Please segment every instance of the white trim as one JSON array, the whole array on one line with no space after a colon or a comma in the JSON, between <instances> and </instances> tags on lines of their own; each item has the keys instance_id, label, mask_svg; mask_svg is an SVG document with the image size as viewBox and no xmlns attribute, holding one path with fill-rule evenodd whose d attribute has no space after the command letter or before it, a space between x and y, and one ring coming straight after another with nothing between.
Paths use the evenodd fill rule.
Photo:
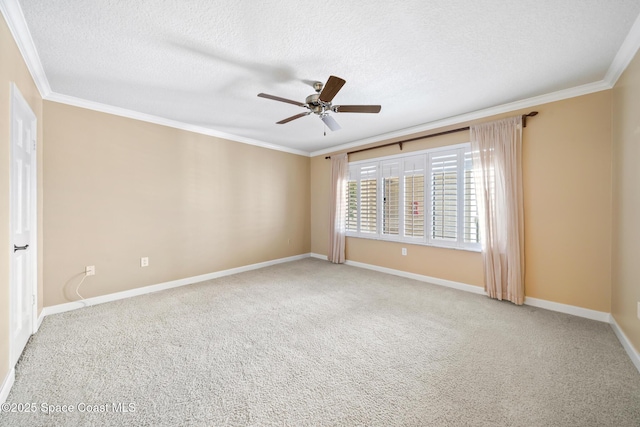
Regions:
<instances>
[{"instance_id":1,"label":"white trim","mask_svg":"<svg viewBox=\"0 0 640 427\"><path fill-rule=\"evenodd\" d=\"M263 148L295 154L309 157L310 152L269 143L254 139L239 136L216 130L200 126L190 124L119 107L56 93L52 93L44 98L45 100L78 107L114 115L133 119L200 134L224 139L245 144L257 146Z\"/></svg>"},{"instance_id":2,"label":"white trim","mask_svg":"<svg viewBox=\"0 0 640 427\"><path fill-rule=\"evenodd\" d=\"M30 280L27 281L30 286L29 292L31 297L31 312L29 316L29 336L33 335L36 331L36 325L38 300L38 225L37 221L38 215L38 190L37 185L38 161L37 140L38 119L16 84L11 81L10 86L10 140L11 176L9 196L11 216L13 217L14 189L15 172L13 171L15 142L14 121L18 107L27 113L29 119L28 124L31 128L30 136L34 140L25 142L34 145L31 149L31 162L28 194L29 204L31 209L30 216L30 238L28 242L30 257L30 264L28 268L31 274ZM10 285L10 340L9 344L10 354L10 363L15 365L21 355L15 355L16 345L13 328L13 321L15 314L14 297L14 289ZM9 246L15 246L12 219L9 223L11 232ZM10 271L13 278L13 260L10 264ZM25 349L21 348L21 352Z\"/></svg>"},{"instance_id":3,"label":"white trim","mask_svg":"<svg viewBox=\"0 0 640 427\"><path fill-rule=\"evenodd\" d=\"M566 304L558 303L556 302L529 297L525 297L524 304L531 306L572 315L602 322L609 323L610 319L610 314L608 313Z\"/></svg>"},{"instance_id":4,"label":"white trim","mask_svg":"<svg viewBox=\"0 0 640 427\"><path fill-rule=\"evenodd\" d=\"M485 295L485 291L483 287L476 286L454 281L417 274L359 262L347 260L344 264L348 265L403 277L447 287L477 294ZM609 323L610 317L609 313L602 312L575 306L534 298L526 297L524 303L526 305L532 306L594 320Z\"/></svg>"},{"instance_id":5,"label":"white trim","mask_svg":"<svg viewBox=\"0 0 640 427\"><path fill-rule=\"evenodd\" d=\"M52 92L34 43L18 2L14 0L0 0L0 11L3 15L28 68L43 99L77 106L167 126L275 150L312 157L345 150L366 144L373 143L479 119L515 110L566 99L612 88L622 73L631 61L640 46L640 15L635 21L610 66L603 80L543 95L484 109L360 140L309 153L305 151L286 147L197 126L153 116L125 109L76 98Z\"/></svg>"},{"instance_id":6,"label":"white trim","mask_svg":"<svg viewBox=\"0 0 640 427\"><path fill-rule=\"evenodd\" d=\"M21 9L17 1L13 0L0 0L0 10L6 21L12 35L38 90L43 98L47 96L51 93L51 89L33 40L31 36Z\"/></svg>"},{"instance_id":7,"label":"white trim","mask_svg":"<svg viewBox=\"0 0 640 427\"><path fill-rule=\"evenodd\" d=\"M13 367L9 372L5 378L1 388L0 389L0 404L5 403L11 389L15 381L15 370Z\"/></svg>"},{"instance_id":8,"label":"white trim","mask_svg":"<svg viewBox=\"0 0 640 427\"><path fill-rule=\"evenodd\" d=\"M591 83L521 100L487 108L415 126L367 138L350 143L340 145L321 150L315 151L310 153L311 157L344 151L367 144L370 144L407 136L451 126L458 125L480 119L521 109L538 106L544 104L585 95L613 88L609 83L602 80L600 81Z\"/></svg>"},{"instance_id":9,"label":"white trim","mask_svg":"<svg viewBox=\"0 0 640 427\"><path fill-rule=\"evenodd\" d=\"M156 292L201 282L270 266L282 263L304 259L310 257L309 253L277 259L230 269L191 277L133 289L72 302L46 307L42 310L42 317L74 310L86 307Z\"/></svg>"},{"instance_id":10,"label":"white trim","mask_svg":"<svg viewBox=\"0 0 640 427\"><path fill-rule=\"evenodd\" d=\"M347 260L345 263L347 265L361 268L412 279L437 285L452 288L476 294L485 294L484 289L481 287L453 281L403 271L360 262Z\"/></svg>"},{"instance_id":11,"label":"white trim","mask_svg":"<svg viewBox=\"0 0 640 427\"><path fill-rule=\"evenodd\" d=\"M44 308L42 309L38 317L36 322L35 329L34 333L37 333L43 321L46 314Z\"/></svg>"},{"instance_id":12,"label":"white trim","mask_svg":"<svg viewBox=\"0 0 640 427\"><path fill-rule=\"evenodd\" d=\"M360 160L347 162L350 165L354 165L367 164L367 163L387 161L413 157L446 151L461 149L466 149L471 150L471 144L470 141L467 142L423 149L415 151L390 155L386 155Z\"/></svg>"},{"instance_id":13,"label":"white trim","mask_svg":"<svg viewBox=\"0 0 640 427\"><path fill-rule=\"evenodd\" d=\"M640 373L640 353L633 346L622 330L616 322L614 317L609 313L584 308L530 297L525 297L524 304L531 306L603 322L610 324L614 332L633 363ZM460 290L477 294L485 294L484 288L462 283L403 271L354 261L347 260L345 264L351 266L357 267L412 279ZM326 256L314 253L310 253L310 257L326 260Z\"/></svg>"},{"instance_id":14,"label":"white trim","mask_svg":"<svg viewBox=\"0 0 640 427\"><path fill-rule=\"evenodd\" d=\"M170 127L205 135L216 137L269 149L310 157L309 151L300 150L249 138L243 137L212 129L160 117L123 108L100 103L53 92L48 81L31 35L18 2L14 0L0 0L0 11L4 17L42 98L49 101L61 103L106 113Z\"/></svg>"},{"instance_id":15,"label":"white trim","mask_svg":"<svg viewBox=\"0 0 640 427\"><path fill-rule=\"evenodd\" d=\"M42 323L42 319L48 315L66 312L84 307L159 291L187 285L217 278L287 262L304 259L309 257L326 261L328 256L312 252L221 271L163 283L88 299L81 302L74 302L47 307L43 309L38 319L38 326ZM527 305L599 321L610 323L614 332L636 367L640 372L640 356L616 322L612 315L607 313L535 298L525 297L525 304ZM463 283L369 264L347 260L346 265L375 271L416 280L481 295L485 294L484 288ZM4 403L15 378L14 368L12 368L0 392L0 403Z\"/></svg>"},{"instance_id":16,"label":"white trim","mask_svg":"<svg viewBox=\"0 0 640 427\"><path fill-rule=\"evenodd\" d=\"M634 347L628 338L624 333L617 323L613 315L610 315L610 324L614 332L633 363L640 373L640 354Z\"/></svg>"},{"instance_id":17,"label":"white trim","mask_svg":"<svg viewBox=\"0 0 640 427\"><path fill-rule=\"evenodd\" d=\"M613 87L619 78L633 59L640 47L640 14L636 19L629 32L619 49L610 66L603 80Z\"/></svg>"}]
</instances>

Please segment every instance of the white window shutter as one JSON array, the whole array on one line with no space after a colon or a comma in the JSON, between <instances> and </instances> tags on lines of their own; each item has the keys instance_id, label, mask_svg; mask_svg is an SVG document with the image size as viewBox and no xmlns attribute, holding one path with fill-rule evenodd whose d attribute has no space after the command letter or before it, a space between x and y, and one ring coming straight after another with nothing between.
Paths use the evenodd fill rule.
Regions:
<instances>
[{"instance_id":1,"label":"white window shutter","mask_svg":"<svg viewBox=\"0 0 640 427\"><path fill-rule=\"evenodd\" d=\"M434 242L441 243L457 243L458 237L458 198L459 150L435 152L429 156L430 178L429 196L431 208L429 222L429 237Z\"/></svg>"},{"instance_id":2,"label":"white window shutter","mask_svg":"<svg viewBox=\"0 0 640 427\"><path fill-rule=\"evenodd\" d=\"M381 233L384 235L396 236L399 234L400 220L399 214L400 200L400 161L392 161L382 163L382 220Z\"/></svg>"},{"instance_id":3,"label":"white window shutter","mask_svg":"<svg viewBox=\"0 0 640 427\"><path fill-rule=\"evenodd\" d=\"M360 167L360 192L359 215L359 232L364 233L377 233L377 199L377 194L378 188L377 183L378 179L378 169L376 164L372 165L364 165Z\"/></svg>"},{"instance_id":4,"label":"white window shutter","mask_svg":"<svg viewBox=\"0 0 640 427\"><path fill-rule=\"evenodd\" d=\"M464 243L479 244L479 224L478 209L476 201L476 197L475 184L473 172L473 157L470 149L465 149L464 152L464 233Z\"/></svg>"},{"instance_id":5,"label":"white window shutter","mask_svg":"<svg viewBox=\"0 0 640 427\"><path fill-rule=\"evenodd\" d=\"M347 200L346 219L345 224L347 232L358 232L358 190L359 172L358 167L350 166L347 184L347 190L346 202Z\"/></svg>"},{"instance_id":6,"label":"white window shutter","mask_svg":"<svg viewBox=\"0 0 640 427\"><path fill-rule=\"evenodd\" d=\"M425 155L420 156L416 156L405 158L403 165L403 185L404 201L403 205L404 215L404 237L420 238L424 237L425 223Z\"/></svg>"},{"instance_id":7,"label":"white window shutter","mask_svg":"<svg viewBox=\"0 0 640 427\"><path fill-rule=\"evenodd\" d=\"M346 230L351 236L401 241L409 243L470 249L480 249L478 227L478 209L476 204L471 152L469 143L462 145L433 149L350 164L347 190Z\"/></svg>"}]
</instances>

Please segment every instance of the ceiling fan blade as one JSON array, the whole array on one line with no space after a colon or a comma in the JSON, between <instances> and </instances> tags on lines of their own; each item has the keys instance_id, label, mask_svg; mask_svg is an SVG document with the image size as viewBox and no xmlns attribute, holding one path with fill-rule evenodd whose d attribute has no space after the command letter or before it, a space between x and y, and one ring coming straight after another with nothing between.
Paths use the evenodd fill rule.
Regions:
<instances>
[{"instance_id":1,"label":"ceiling fan blade","mask_svg":"<svg viewBox=\"0 0 640 427\"><path fill-rule=\"evenodd\" d=\"M338 77L334 76L330 76L323 89L319 96L319 99L324 102L327 103L331 102L336 95L346 82L346 81Z\"/></svg>"},{"instance_id":2,"label":"ceiling fan blade","mask_svg":"<svg viewBox=\"0 0 640 427\"><path fill-rule=\"evenodd\" d=\"M284 98L267 94L263 93L260 93L256 96L260 97L277 101L288 103L299 106L304 107L306 105L297 101L291 100Z\"/></svg>"},{"instance_id":3,"label":"ceiling fan blade","mask_svg":"<svg viewBox=\"0 0 640 427\"><path fill-rule=\"evenodd\" d=\"M304 112L299 114L298 114L282 120L276 123L277 124L284 124L296 119L309 115L312 112Z\"/></svg>"},{"instance_id":4,"label":"ceiling fan blade","mask_svg":"<svg viewBox=\"0 0 640 427\"><path fill-rule=\"evenodd\" d=\"M339 113L379 113L381 109L381 105L337 105L332 108L333 111Z\"/></svg>"},{"instance_id":5,"label":"ceiling fan blade","mask_svg":"<svg viewBox=\"0 0 640 427\"><path fill-rule=\"evenodd\" d=\"M329 115L323 115L325 116L321 116L321 119L325 124L331 131L336 131L341 129L340 125Z\"/></svg>"}]
</instances>

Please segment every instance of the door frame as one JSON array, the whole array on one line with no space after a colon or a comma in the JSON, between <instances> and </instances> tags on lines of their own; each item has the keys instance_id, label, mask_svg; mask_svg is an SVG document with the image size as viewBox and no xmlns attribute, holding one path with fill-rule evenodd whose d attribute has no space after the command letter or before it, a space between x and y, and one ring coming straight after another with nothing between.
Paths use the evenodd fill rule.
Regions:
<instances>
[{"instance_id":1,"label":"door frame","mask_svg":"<svg viewBox=\"0 0 640 427\"><path fill-rule=\"evenodd\" d=\"M10 152L10 163L9 208L10 213L9 224L9 242L10 254L13 255L14 240L13 225L13 186L15 179L13 165L15 152L14 148L15 144L13 126L16 109L18 104L33 115L33 124L34 146L32 150L32 162L29 194L31 211L31 240L28 248L32 250L30 263L31 277L31 288L30 292L32 296L31 323L31 335L37 331L38 321L37 309L38 305L38 248L38 198L37 171L38 167L37 134L38 124L37 117L15 83L11 81L10 88ZM16 304L13 284L10 280L9 286L10 298L10 323L11 337L9 345L10 355L10 361L12 368L17 363L19 356L14 354L16 344L13 338L13 321ZM12 278L13 263L9 262L9 278Z\"/></svg>"}]
</instances>

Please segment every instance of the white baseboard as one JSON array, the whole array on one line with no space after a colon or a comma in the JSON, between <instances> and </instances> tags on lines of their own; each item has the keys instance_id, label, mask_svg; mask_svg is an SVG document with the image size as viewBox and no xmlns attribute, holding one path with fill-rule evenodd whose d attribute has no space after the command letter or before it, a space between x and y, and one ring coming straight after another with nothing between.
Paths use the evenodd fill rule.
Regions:
<instances>
[{"instance_id":1,"label":"white baseboard","mask_svg":"<svg viewBox=\"0 0 640 427\"><path fill-rule=\"evenodd\" d=\"M197 283L218 278L274 265L282 263L304 259L310 257L309 253L292 256L225 270L162 283L110 294L52 306L45 307L42 311L40 317L66 312L85 307L151 293Z\"/></svg>"},{"instance_id":2,"label":"white baseboard","mask_svg":"<svg viewBox=\"0 0 640 427\"><path fill-rule=\"evenodd\" d=\"M459 282L427 276L384 267L348 260L344 264L367 269L421 281L477 294L485 294L485 288ZM560 312L603 322L609 323L611 314L607 313L560 303L534 298L526 297L524 303L528 305L537 307L553 311ZM316 254L312 254L311 257L321 257Z\"/></svg>"},{"instance_id":3,"label":"white baseboard","mask_svg":"<svg viewBox=\"0 0 640 427\"><path fill-rule=\"evenodd\" d=\"M640 373L640 355L623 332L610 313L603 312L570 305L529 297L525 297L524 305L527 305L598 321L609 323L617 337L633 363ZM352 266L376 271L448 287L477 294L485 294L484 288L458 282L426 276L418 274L347 260L344 264ZM310 257L322 259L327 257L312 253Z\"/></svg>"},{"instance_id":4,"label":"white baseboard","mask_svg":"<svg viewBox=\"0 0 640 427\"><path fill-rule=\"evenodd\" d=\"M11 389L15 381L15 370L16 369L12 368L5 378L0 391L0 404L5 403Z\"/></svg>"},{"instance_id":5,"label":"white baseboard","mask_svg":"<svg viewBox=\"0 0 640 427\"><path fill-rule=\"evenodd\" d=\"M45 309L43 308L40 313L36 322L36 325L34 333L36 333L39 329L43 321L45 316L46 316Z\"/></svg>"},{"instance_id":6,"label":"white baseboard","mask_svg":"<svg viewBox=\"0 0 640 427\"><path fill-rule=\"evenodd\" d=\"M58 305L45 307L38 318L37 328L39 328L45 316L64 312L90 306L192 284L287 262L299 260L311 257L327 261L327 256L315 253L307 253L298 255L235 268L143 287L125 291ZM613 318L609 313L584 308L530 297L525 297L525 304L532 306L598 321L610 323L616 335L636 367L640 372L640 356ZM363 263L347 260L346 265L362 268L407 278L477 294L485 294L484 288L459 282ZM5 401L15 379L15 372L13 367L0 390L0 404Z\"/></svg>"},{"instance_id":7,"label":"white baseboard","mask_svg":"<svg viewBox=\"0 0 640 427\"><path fill-rule=\"evenodd\" d=\"M625 350L633 363L640 373L640 354L633 346L628 338L624 333L617 323L613 315L610 315L610 323L613 330Z\"/></svg>"},{"instance_id":8,"label":"white baseboard","mask_svg":"<svg viewBox=\"0 0 640 427\"><path fill-rule=\"evenodd\" d=\"M354 261L347 260L345 263L347 265L376 271L412 279L425 282L478 294L485 294L484 289L481 287L453 281L403 271Z\"/></svg>"},{"instance_id":9,"label":"white baseboard","mask_svg":"<svg viewBox=\"0 0 640 427\"><path fill-rule=\"evenodd\" d=\"M580 317L607 323L610 323L610 313L598 311L570 305L555 302L536 298L526 297L525 298L524 304L527 305L541 308L553 311L569 314Z\"/></svg>"}]
</instances>

